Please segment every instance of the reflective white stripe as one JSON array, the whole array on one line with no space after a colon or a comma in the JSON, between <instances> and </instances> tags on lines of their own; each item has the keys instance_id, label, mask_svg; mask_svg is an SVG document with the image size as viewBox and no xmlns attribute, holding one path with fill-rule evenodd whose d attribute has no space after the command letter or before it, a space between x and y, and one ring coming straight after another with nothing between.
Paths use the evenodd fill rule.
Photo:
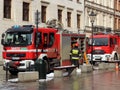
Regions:
<instances>
[{"instance_id":1,"label":"reflective white stripe","mask_svg":"<svg viewBox=\"0 0 120 90\"><path fill-rule=\"evenodd\" d=\"M2 52L36 52L36 49L30 49L26 50L18 49L12 50L14 49L10 50L2 50ZM38 52L45 52L43 53L48 52L57 52L57 49L53 48L51 49L38 49Z\"/></svg>"},{"instance_id":2,"label":"reflective white stripe","mask_svg":"<svg viewBox=\"0 0 120 90\"><path fill-rule=\"evenodd\" d=\"M30 50L5 50L2 52L36 52L36 49L32 49ZM48 52L48 50L46 49L44 50L42 51L44 52ZM41 52L42 50L43 49L38 49L38 52Z\"/></svg>"},{"instance_id":3,"label":"reflective white stripe","mask_svg":"<svg viewBox=\"0 0 120 90\"><path fill-rule=\"evenodd\" d=\"M72 59L79 59L79 57L72 57Z\"/></svg>"}]
</instances>

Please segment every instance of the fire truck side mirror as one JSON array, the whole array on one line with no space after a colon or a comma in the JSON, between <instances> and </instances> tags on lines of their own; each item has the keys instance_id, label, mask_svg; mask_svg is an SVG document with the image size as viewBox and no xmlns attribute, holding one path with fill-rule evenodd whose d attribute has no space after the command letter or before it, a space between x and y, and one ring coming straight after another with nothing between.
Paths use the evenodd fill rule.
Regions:
<instances>
[{"instance_id":1,"label":"fire truck side mirror","mask_svg":"<svg viewBox=\"0 0 120 90\"><path fill-rule=\"evenodd\" d=\"M1 44L4 45L4 39L2 37L1 42Z\"/></svg>"},{"instance_id":2,"label":"fire truck side mirror","mask_svg":"<svg viewBox=\"0 0 120 90\"><path fill-rule=\"evenodd\" d=\"M2 38L6 37L5 36L4 32L2 35Z\"/></svg>"},{"instance_id":3,"label":"fire truck side mirror","mask_svg":"<svg viewBox=\"0 0 120 90\"><path fill-rule=\"evenodd\" d=\"M5 34L3 33L2 35L1 44L4 45L4 40Z\"/></svg>"}]
</instances>

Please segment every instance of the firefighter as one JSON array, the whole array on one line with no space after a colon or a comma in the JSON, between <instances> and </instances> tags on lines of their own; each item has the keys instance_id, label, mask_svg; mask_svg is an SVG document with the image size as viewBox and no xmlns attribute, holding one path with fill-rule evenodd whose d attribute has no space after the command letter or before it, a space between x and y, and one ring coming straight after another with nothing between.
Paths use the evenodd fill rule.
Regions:
<instances>
[{"instance_id":1,"label":"firefighter","mask_svg":"<svg viewBox=\"0 0 120 90\"><path fill-rule=\"evenodd\" d=\"M79 69L79 63L80 55L80 51L78 47L78 43L75 43L74 47L71 49L70 53L70 57L72 65L74 65L78 67Z\"/></svg>"},{"instance_id":2,"label":"firefighter","mask_svg":"<svg viewBox=\"0 0 120 90\"><path fill-rule=\"evenodd\" d=\"M19 33L18 38L19 42L22 43L24 42L23 36L20 34Z\"/></svg>"}]
</instances>

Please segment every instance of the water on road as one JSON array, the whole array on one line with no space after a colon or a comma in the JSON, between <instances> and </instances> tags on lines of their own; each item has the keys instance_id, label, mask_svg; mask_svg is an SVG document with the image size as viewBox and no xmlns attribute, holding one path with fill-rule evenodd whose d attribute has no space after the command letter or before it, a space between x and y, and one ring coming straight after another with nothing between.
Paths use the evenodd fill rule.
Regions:
<instances>
[{"instance_id":1,"label":"water on road","mask_svg":"<svg viewBox=\"0 0 120 90\"><path fill-rule=\"evenodd\" d=\"M45 82L41 82L37 81L33 82L19 82L13 83L6 81L6 79L5 72L3 71L4 73L1 73L0 71L0 90L119 90L120 88L120 71L117 72L113 70L95 70L95 71L88 73L82 73L79 75L74 75L67 77L63 77L55 78L49 81ZM14 76L9 76L10 78L14 78Z\"/></svg>"}]
</instances>

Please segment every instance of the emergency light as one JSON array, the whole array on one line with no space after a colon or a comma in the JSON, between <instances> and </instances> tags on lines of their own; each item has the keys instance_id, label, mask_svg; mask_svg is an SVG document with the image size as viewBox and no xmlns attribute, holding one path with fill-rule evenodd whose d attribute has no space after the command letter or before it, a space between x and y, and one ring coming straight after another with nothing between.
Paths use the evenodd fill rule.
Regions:
<instances>
[{"instance_id":1,"label":"emergency light","mask_svg":"<svg viewBox=\"0 0 120 90\"><path fill-rule=\"evenodd\" d=\"M15 25L11 27L15 29L16 28L20 28L20 25Z\"/></svg>"}]
</instances>

